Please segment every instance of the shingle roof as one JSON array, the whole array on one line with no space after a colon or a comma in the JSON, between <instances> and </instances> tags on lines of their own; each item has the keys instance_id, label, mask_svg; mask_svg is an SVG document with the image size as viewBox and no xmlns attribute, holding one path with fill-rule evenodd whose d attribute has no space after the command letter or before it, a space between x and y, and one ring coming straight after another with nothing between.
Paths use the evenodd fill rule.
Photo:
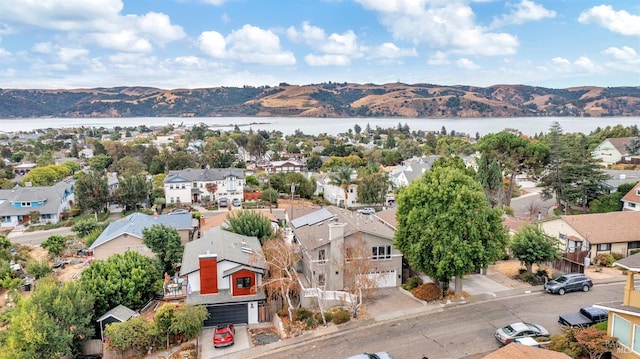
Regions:
<instances>
[{"instance_id":1,"label":"shingle roof","mask_svg":"<svg viewBox=\"0 0 640 359\"><path fill-rule=\"evenodd\" d=\"M212 169L207 168L203 169L187 169L170 171L164 181L166 183L184 180L188 182L199 181L203 182L224 180L227 176L233 176L241 179L245 179L244 170L239 168L220 168Z\"/></svg>"},{"instance_id":2,"label":"shingle roof","mask_svg":"<svg viewBox=\"0 0 640 359\"><path fill-rule=\"evenodd\" d=\"M631 139L636 138L634 137L624 137L620 138L611 138L607 139L621 155L627 154L628 152L626 148L626 145L630 143Z\"/></svg>"},{"instance_id":3,"label":"shingle roof","mask_svg":"<svg viewBox=\"0 0 640 359\"><path fill-rule=\"evenodd\" d=\"M97 322L103 321L105 319L111 316L117 319L121 322L124 322L133 317L138 315L138 313L134 311L123 305L119 305L114 308L110 310L97 319Z\"/></svg>"},{"instance_id":4,"label":"shingle roof","mask_svg":"<svg viewBox=\"0 0 640 359\"><path fill-rule=\"evenodd\" d=\"M640 212L634 211L621 211L616 212L588 214L567 216L561 216L561 219L572 227L592 244L611 243L620 243L636 241L640 241Z\"/></svg>"},{"instance_id":5,"label":"shingle roof","mask_svg":"<svg viewBox=\"0 0 640 359\"><path fill-rule=\"evenodd\" d=\"M640 272L640 253L636 253L636 254L631 255L614 262L613 264L614 266L618 266L629 270L633 272Z\"/></svg>"},{"instance_id":6,"label":"shingle roof","mask_svg":"<svg viewBox=\"0 0 640 359\"><path fill-rule=\"evenodd\" d=\"M193 229L192 213L175 213L160 215L156 218L153 216L137 212L130 215L120 220L110 223L102 233L90 247L91 250L125 233L142 239L143 229L151 227L157 224L161 224L179 230L189 230Z\"/></svg>"},{"instance_id":7,"label":"shingle roof","mask_svg":"<svg viewBox=\"0 0 640 359\"><path fill-rule=\"evenodd\" d=\"M570 359L570 357L563 353L540 348L537 348L515 343L511 343L483 357L482 359Z\"/></svg>"},{"instance_id":8,"label":"shingle roof","mask_svg":"<svg viewBox=\"0 0 640 359\"><path fill-rule=\"evenodd\" d=\"M638 183L629 191L622 197L621 201L640 204L640 194L638 194L638 190L640 190L640 183Z\"/></svg>"},{"instance_id":9,"label":"shingle roof","mask_svg":"<svg viewBox=\"0 0 640 359\"><path fill-rule=\"evenodd\" d=\"M50 186L22 187L17 186L11 189L0 190L0 200L4 200L0 205L0 213L3 215L25 215L32 211L36 210L43 214L48 214L57 213L65 195L72 195L75 182L73 179L67 179ZM40 201L45 201L44 205L37 207L24 207L18 208L12 207L12 202L37 202Z\"/></svg>"},{"instance_id":10,"label":"shingle roof","mask_svg":"<svg viewBox=\"0 0 640 359\"><path fill-rule=\"evenodd\" d=\"M348 236L358 232L366 233L391 240L394 238L394 230L374 216L360 214L333 206L322 208L333 214L332 219L328 219L315 224L299 226L293 229L296 237L304 247L308 250L314 249L327 243L329 236L329 223L343 223L347 225L344 228L344 237Z\"/></svg>"},{"instance_id":11,"label":"shingle roof","mask_svg":"<svg viewBox=\"0 0 640 359\"><path fill-rule=\"evenodd\" d=\"M250 237L223 230L219 226L204 233L202 237L186 244L184 250L181 269L181 274L184 275L191 273L199 269L199 264L198 257L208 253L217 255L218 262L224 261L228 261L262 270L266 268L262 254L262 248L257 237Z\"/></svg>"},{"instance_id":12,"label":"shingle roof","mask_svg":"<svg viewBox=\"0 0 640 359\"><path fill-rule=\"evenodd\" d=\"M375 216L390 226L394 228L397 228L396 212L396 208L394 207L386 210L375 213Z\"/></svg>"}]
</instances>

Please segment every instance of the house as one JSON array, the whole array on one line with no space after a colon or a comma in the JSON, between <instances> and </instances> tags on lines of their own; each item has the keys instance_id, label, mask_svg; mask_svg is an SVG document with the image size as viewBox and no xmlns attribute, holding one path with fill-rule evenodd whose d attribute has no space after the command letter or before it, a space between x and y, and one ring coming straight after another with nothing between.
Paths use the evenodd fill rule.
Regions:
<instances>
[{"instance_id":1,"label":"house","mask_svg":"<svg viewBox=\"0 0 640 359\"><path fill-rule=\"evenodd\" d=\"M114 222L109 223L107 227L89 248L94 254L94 259L106 259L113 254L117 253L122 254L127 251L134 250L146 256L151 257L155 255L148 247L143 244L143 230L157 224L161 224L176 229L180 236L183 244L192 240L194 235L195 230L198 226L198 221L192 218L191 212L185 213L173 213L162 215L156 215L152 216L141 213L134 213L124 218Z\"/></svg>"},{"instance_id":2,"label":"house","mask_svg":"<svg viewBox=\"0 0 640 359\"><path fill-rule=\"evenodd\" d=\"M104 333L105 329L108 324L116 323L125 322L134 317L138 316L138 313L130 309L123 305L119 305L114 308L110 310L97 319L98 325L99 323L101 338L104 343Z\"/></svg>"},{"instance_id":3,"label":"house","mask_svg":"<svg viewBox=\"0 0 640 359\"><path fill-rule=\"evenodd\" d=\"M563 353L549 350L515 343L511 343L481 358L483 359L570 359L572 358Z\"/></svg>"},{"instance_id":4,"label":"house","mask_svg":"<svg viewBox=\"0 0 640 359\"><path fill-rule=\"evenodd\" d=\"M640 212L631 211L587 214L555 217L541 222L542 228L545 233L560 240L564 257L579 267L570 268L569 271L580 271L579 268L584 265L584 257L587 256L592 264L599 253L619 253L625 256L629 255L631 250L640 249ZM571 259L567 253L584 253L583 257Z\"/></svg>"},{"instance_id":5,"label":"house","mask_svg":"<svg viewBox=\"0 0 640 359\"><path fill-rule=\"evenodd\" d=\"M302 272L306 279L307 283L303 283L306 288L319 287L326 291L341 291L353 285L354 280L359 278L349 278L345 276L345 269L348 265L348 247L360 245L365 246L364 251L370 253L371 265L369 273L363 275L376 282L379 288L401 286L403 275L402 266L403 258L402 253L393 246L394 229L381 220L375 215L364 215L332 206L318 209L290 221L294 239L302 247Z\"/></svg>"},{"instance_id":6,"label":"house","mask_svg":"<svg viewBox=\"0 0 640 359\"><path fill-rule=\"evenodd\" d=\"M255 237L250 237L223 230L219 226L204 233L202 237L185 245L180 275L187 278L187 294L186 303L190 305L202 305L206 307L210 315L203 325L210 326L230 322L236 324L253 324L259 322L258 308L264 304L266 297L264 291L259 289L265 270L265 265L259 240Z\"/></svg>"},{"instance_id":7,"label":"house","mask_svg":"<svg viewBox=\"0 0 640 359\"><path fill-rule=\"evenodd\" d=\"M43 223L58 223L63 215L64 211L70 209L74 201L75 180L71 179L65 179L51 186L23 187L17 186L11 189L0 190L0 216L2 219L0 227L15 227L26 223L35 222L37 220L29 218L31 214L36 211L40 213L38 222Z\"/></svg>"},{"instance_id":8,"label":"house","mask_svg":"<svg viewBox=\"0 0 640 359\"><path fill-rule=\"evenodd\" d=\"M245 175L243 170L238 168L222 168L212 169L206 168L204 169L189 169L170 171L164 181L165 199L167 204L174 203L192 204L207 200L217 201L225 196L230 204L236 198L242 201L245 182Z\"/></svg>"},{"instance_id":9,"label":"house","mask_svg":"<svg viewBox=\"0 0 640 359\"><path fill-rule=\"evenodd\" d=\"M628 192L621 198L622 203L623 201L623 206L622 211L640 211L640 181Z\"/></svg>"},{"instance_id":10,"label":"house","mask_svg":"<svg viewBox=\"0 0 640 359\"><path fill-rule=\"evenodd\" d=\"M628 152L626 147L631 141L634 137L625 137L621 138L610 138L606 139L595 148L592 152L592 156L597 162L601 162L607 164L612 164L620 162L623 158Z\"/></svg>"},{"instance_id":11,"label":"house","mask_svg":"<svg viewBox=\"0 0 640 359\"><path fill-rule=\"evenodd\" d=\"M289 160L284 161L273 161L268 164L263 166L263 169L269 174L279 173L283 172L286 173L291 172L295 172L299 173L304 171L305 165L299 161Z\"/></svg>"},{"instance_id":12,"label":"house","mask_svg":"<svg viewBox=\"0 0 640 359\"><path fill-rule=\"evenodd\" d=\"M608 302L595 304L594 307L607 310L609 313L607 329L607 334L611 336L616 337L621 348L613 353L613 357L623 359L640 358L640 335L636 335L640 332L640 293L635 287L635 276L640 274L640 254L634 254L613 263L614 266L617 266L627 271L627 278L623 293L622 300Z\"/></svg>"},{"instance_id":13,"label":"house","mask_svg":"<svg viewBox=\"0 0 640 359\"><path fill-rule=\"evenodd\" d=\"M407 186L415 179L421 176L426 171L430 169L434 161L429 162L416 162L401 166L399 166L394 170L390 174L390 180L394 183L395 187L399 188Z\"/></svg>"},{"instance_id":14,"label":"house","mask_svg":"<svg viewBox=\"0 0 640 359\"><path fill-rule=\"evenodd\" d=\"M107 184L109 189L109 193L113 196L115 195L116 191L119 187L119 182L118 173L116 172L110 172L106 174L107 180Z\"/></svg>"},{"instance_id":15,"label":"house","mask_svg":"<svg viewBox=\"0 0 640 359\"><path fill-rule=\"evenodd\" d=\"M34 168L38 165L37 164L29 163L23 163L25 164L20 164L13 167L13 173L16 175L24 175L28 173Z\"/></svg>"},{"instance_id":16,"label":"house","mask_svg":"<svg viewBox=\"0 0 640 359\"><path fill-rule=\"evenodd\" d=\"M332 204L340 207L344 207L346 202L346 207L358 207L361 205L357 202L358 184L353 184L349 185L346 190L346 198L345 195L345 190L341 187L332 183L331 178L331 173L322 173L315 176L316 180L316 190L314 194L322 194L324 199ZM355 171L351 178L355 180L356 176Z\"/></svg>"},{"instance_id":17,"label":"house","mask_svg":"<svg viewBox=\"0 0 640 359\"><path fill-rule=\"evenodd\" d=\"M88 147L86 147L79 151L78 152L78 157L83 158L89 159L93 157L94 155L94 153L92 149Z\"/></svg>"}]
</instances>

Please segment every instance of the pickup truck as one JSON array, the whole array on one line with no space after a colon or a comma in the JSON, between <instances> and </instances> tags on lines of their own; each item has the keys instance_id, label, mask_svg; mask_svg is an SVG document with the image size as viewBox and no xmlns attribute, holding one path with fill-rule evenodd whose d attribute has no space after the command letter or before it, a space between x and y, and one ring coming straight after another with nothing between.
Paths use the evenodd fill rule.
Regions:
<instances>
[{"instance_id":1,"label":"pickup truck","mask_svg":"<svg viewBox=\"0 0 640 359\"><path fill-rule=\"evenodd\" d=\"M576 313L571 313L560 315L558 321L560 325L574 327L587 327L597 323L607 321L608 319L608 312L602 309L589 306L583 307Z\"/></svg>"}]
</instances>

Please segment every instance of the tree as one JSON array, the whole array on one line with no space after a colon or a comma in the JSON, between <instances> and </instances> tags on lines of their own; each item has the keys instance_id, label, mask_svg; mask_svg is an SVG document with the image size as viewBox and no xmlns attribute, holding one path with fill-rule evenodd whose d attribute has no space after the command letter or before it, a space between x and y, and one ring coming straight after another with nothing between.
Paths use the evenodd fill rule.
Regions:
<instances>
[{"instance_id":1,"label":"tree","mask_svg":"<svg viewBox=\"0 0 640 359\"><path fill-rule=\"evenodd\" d=\"M356 179L352 178L353 172L352 167L346 166L341 166L334 173L329 176L330 183L333 185L338 186L343 190L345 198L344 207L347 208L348 198L348 190L350 186L357 183Z\"/></svg>"},{"instance_id":2,"label":"tree","mask_svg":"<svg viewBox=\"0 0 640 359\"><path fill-rule=\"evenodd\" d=\"M343 271L345 280L348 281L345 285L345 290L351 294L352 299L349 303L354 317L357 317L357 312L363 303L364 292L377 288L378 284L377 278L371 277L370 273L375 272L378 268L371 255L371 249L364 240L361 232L354 236L353 240L346 244L341 249L344 262L339 264Z\"/></svg>"},{"instance_id":3,"label":"tree","mask_svg":"<svg viewBox=\"0 0 640 359\"><path fill-rule=\"evenodd\" d=\"M411 139L407 139L399 141L398 146L398 151L400 154L402 159L405 160L413 157L417 157L423 155L423 151L419 144L415 141Z\"/></svg>"},{"instance_id":4,"label":"tree","mask_svg":"<svg viewBox=\"0 0 640 359\"><path fill-rule=\"evenodd\" d=\"M540 265L544 262L553 261L559 257L559 252L560 244L559 240L544 233L540 227L536 225L529 225L519 230L521 231L514 235L513 240L510 246L514 256L520 260L525 266L528 272L532 274L532 265L536 264Z\"/></svg>"},{"instance_id":5,"label":"tree","mask_svg":"<svg viewBox=\"0 0 640 359\"><path fill-rule=\"evenodd\" d=\"M389 186L388 174L385 172L375 168L376 169L364 170L358 175L359 181L357 200L359 203L370 204L380 204L384 203Z\"/></svg>"},{"instance_id":6,"label":"tree","mask_svg":"<svg viewBox=\"0 0 640 359\"><path fill-rule=\"evenodd\" d=\"M138 353L146 353L149 347L152 347L156 340L157 330L153 323L146 321L142 316L137 316L123 322L115 322L107 325L104 334L107 339L107 346L124 352L128 350L133 350Z\"/></svg>"},{"instance_id":7,"label":"tree","mask_svg":"<svg viewBox=\"0 0 640 359\"><path fill-rule=\"evenodd\" d=\"M116 200L127 210L136 210L139 204L147 200L150 194L151 185L147 180L146 176L142 174L133 175L129 174L125 174L124 176L120 176L118 188L116 192Z\"/></svg>"},{"instance_id":8,"label":"tree","mask_svg":"<svg viewBox=\"0 0 640 359\"><path fill-rule=\"evenodd\" d=\"M577 344L583 348L588 354L590 359L599 359L606 353L618 347L617 338L609 336L606 331L601 330L593 326L585 328L583 328L577 331L574 336Z\"/></svg>"},{"instance_id":9,"label":"tree","mask_svg":"<svg viewBox=\"0 0 640 359\"><path fill-rule=\"evenodd\" d=\"M134 251L128 251L123 254L115 254L104 260L93 261L82 273L80 281L85 289L95 295L95 301L94 320L116 306L121 304L134 310L140 308L152 298L162 287L161 273L154 264L153 260Z\"/></svg>"},{"instance_id":10,"label":"tree","mask_svg":"<svg viewBox=\"0 0 640 359\"><path fill-rule=\"evenodd\" d=\"M184 249L180 236L176 229L161 224L157 224L147 228L144 228L142 232L143 236L143 243L154 252L159 263L159 268L163 273L167 273L170 275L174 275L176 271L176 264L181 262Z\"/></svg>"},{"instance_id":11,"label":"tree","mask_svg":"<svg viewBox=\"0 0 640 359\"><path fill-rule=\"evenodd\" d=\"M479 150L497 160L501 167L501 172L509 176L509 187L506 193L505 200L505 205L509 206L512 197L516 182L517 175L524 173L534 172L541 168L546 162L549 155L549 148L544 144L526 139L511 131L503 131L496 134L490 134L483 137L478 145Z\"/></svg>"},{"instance_id":12,"label":"tree","mask_svg":"<svg viewBox=\"0 0 640 359\"><path fill-rule=\"evenodd\" d=\"M179 305L174 312L174 319L172 322L170 329L172 333L179 336L183 336L186 340L190 340L198 335L202 328L205 320L209 317L209 312L204 306L184 305Z\"/></svg>"},{"instance_id":13,"label":"tree","mask_svg":"<svg viewBox=\"0 0 640 359\"><path fill-rule=\"evenodd\" d=\"M296 250L295 245L286 243L283 238L279 237L264 243L263 248L264 261L266 266L266 275L262 278L261 287L266 289L269 294L269 300L273 299L278 296L284 299L287 304L289 319L293 321L294 302L293 297L298 292L300 287L296 268L296 264L300 261L301 257L300 252Z\"/></svg>"},{"instance_id":14,"label":"tree","mask_svg":"<svg viewBox=\"0 0 640 359\"><path fill-rule=\"evenodd\" d=\"M629 155L636 155L640 154L640 137L635 137L630 140L628 144L624 145Z\"/></svg>"},{"instance_id":15,"label":"tree","mask_svg":"<svg viewBox=\"0 0 640 359\"><path fill-rule=\"evenodd\" d=\"M452 276L456 276L456 294L462 290L462 276L479 268L485 268L500 257L504 252L508 236L502 221L500 209L491 208L479 184L472 178L459 169L448 167L436 167L424 173L422 177L415 180L397 195L398 205L396 215L398 226L394 238L394 244L404 255L414 268L426 274L443 285L443 291L447 290L449 281Z\"/></svg>"},{"instance_id":16,"label":"tree","mask_svg":"<svg viewBox=\"0 0 640 359\"><path fill-rule=\"evenodd\" d=\"M622 211L623 207L623 203L621 200L623 196L635 187L636 183L624 183L619 185L616 191L612 193L600 195L597 199L592 200L589 204L589 213L602 213L611 212Z\"/></svg>"},{"instance_id":17,"label":"tree","mask_svg":"<svg viewBox=\"0 0 640 359\"><path fill-rule=\"evenodd\" d=\"M89 158L88 162L91 170L94 171L101 172L108 168L114 160L110 156L105 153L96 153L93 157Z\"/></svg>"},{"instance_id":18,"label":"tree","mask_svg":"<svg viewBox=\"0 0 640 359\"><path fill-rule=\"evenodd\" d=\"M31 297L19 301L15 311L11 317L4 347L0 354L0 358L60 358L66 356L74 357L80 354L82 345L85 341L91 338L94 332L92 318L94 297L77 282L73 281L60 284L53 278L49 277L40 280Z\"/></svg>"},{"instance_id":19,"label":"tree","mask_svg":"<svg viewBox=\"0 0 640 359\"><path fill-rule=\"evenodd\" d=\"M493 207L502 207L504 196L504 187L500 167L496 159L493 159L489 164L489 159L485 153L483 153L478 162L478 170L475 178L481 185L487 198Z\"/></svg>"},{"instance_id":20,"label":"tree","mask_svg":"<svg viewBox=\"0 0 640 359\"><path fill-rule=\"evenodd\" d=\"M77 233L78 236L83 238L93 231L97 228L103 228L105 227L94 218L87 218L89 219L80 220L74 223L74 224L71 228L72 231Z\"/></svg>"},{"instance_id":21,"label":"tree","mask_svg":"<svg viewBox=\"0 0 640 359\"><path fill-rule=\"evenodd\" d=\"M90 210L94 213L96 218L98 213L105 208L110 196L109 188L105 177L95 171L91 171L83 174L76 180L74 192L77 204L84 210Z\"/></svg>"},{"instance_id":22,"label":"tree","mask_svg":"<svg viewBox=\"0 0 640 359\"><path fill-rule=\"evenodd\" d=\"M315 172L319 170L321 168L323 163L322 160L317 152L313 152L311 156L307 158L306 164L307 170L311 172Z\"/></svg>"},{"instance_id":23,"label":"tree","mask_svg":"<svg viewBox=\"0 0 640 359\"><path fill-rule=\"evenodd\" d=\"M52 273L53 271L50 265L48 260L45 258L38 260L32 260L27 263L25 270L28 274L36 279L36 280L44 277Z\"/></svg>"},{"instance_id":24,"label":"tree","mask_svg":"<svg viewBox=\"0 0 640 359\"><path fill-rule=\"evenodd\" d=\"M264 215L261 212L253 210L246 210L242 210L228 213L226 217L228 224L224 229L231 232L247 236L257 237L262 245L268 240L274 237L275 233L271 225L271 221Z\"/></svg>"},{"instance_id":25,"label":"tree","mask_svg":"<svg viewBox=\"0 0 640 359\"><path fill-rule=\"evenodd\" d=\"M63 236L59 235L51 235L45 240L39 246L46 249L51 256L56 257L60 255L65 248L67 239Z\"/></svg>"},{"instance_id":26,"label":"tree","mask_svg":"<svg viewBox=\"0 0 640 359\"><path fill-rule=\"evenodd\" d=\"M267 144L264 138L260 134L254 133L249 135L246 147L249 154L257 158L261 158L266 152L267 148Z\"/></svg>"}]
</instances>

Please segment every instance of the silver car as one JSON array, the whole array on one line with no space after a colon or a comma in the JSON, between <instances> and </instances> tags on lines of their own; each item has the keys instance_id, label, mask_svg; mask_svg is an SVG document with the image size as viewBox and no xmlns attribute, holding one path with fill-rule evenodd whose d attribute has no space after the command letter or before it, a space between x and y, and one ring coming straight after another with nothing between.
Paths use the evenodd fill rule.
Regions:
<instances>
[{"instance_id":1,"label":"silver car","mask_svg":"<svg viewBox=\"0 0 640 359\"><path fill-rule=\"evenodd\" d=\"M387 352L382 352L370 353L364 352L366 353L358 354L344 359L393 359L393 357Z\"/></svg>"},{"instance_id":2,"label":"silver car","mask_svg":"<svg viewBox=\"0 0 640 359\"><path fill-rule=\"evenodd\" d=\"M528 337L533 338L541 337L549 335L549 331L541 325L523 322L515 322L496 330L495 335L496 340L501 344L505 345L514 341L515 339Z\"/></svg>"}]
</instances>

